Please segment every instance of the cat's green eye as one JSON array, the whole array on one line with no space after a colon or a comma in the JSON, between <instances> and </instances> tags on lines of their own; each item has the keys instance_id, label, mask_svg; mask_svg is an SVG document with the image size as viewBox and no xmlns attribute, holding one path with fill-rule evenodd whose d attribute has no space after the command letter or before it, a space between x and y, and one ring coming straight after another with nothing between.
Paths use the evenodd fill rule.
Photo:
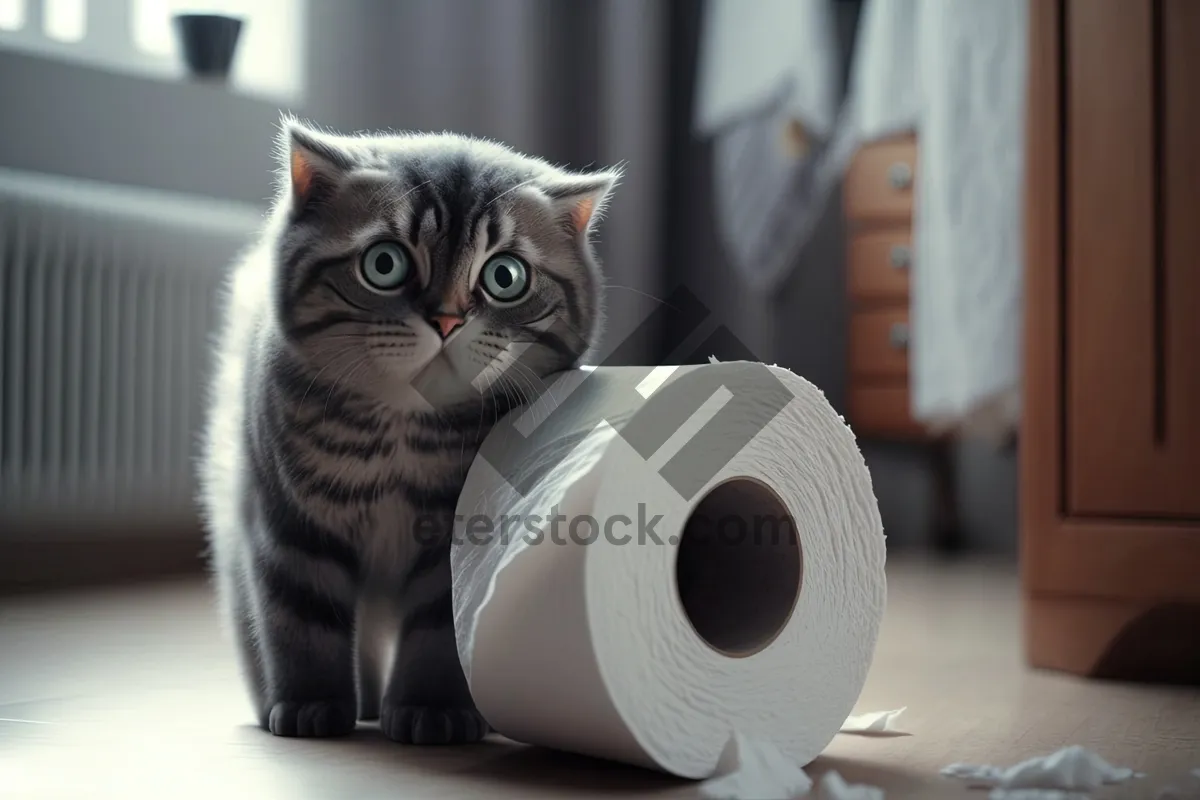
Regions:
<instances>
[{"instance_id":1,"label":"cat's green eye","mask_svg":"<svg viewBox=\"0 0 1200 800\"><path fill-rule=\"evenodd\" d=\"M509 254L501 254L492 257L484 266L480 276L483 288L487 294L501 302L513 302L524 296L530 285L530 276L529 269L521 259Z\"/></svg>"},{"instance_id":2,"label":"cat's green eye","mask_svg":"<svg viewBox=\"0 0 1200 800\"><path fill-rule=\"evenodd\" d=\"M360 265L360 277L369 289L380 292L390 292L399 289L409 278L413 270L412 261L406 249L398 243L386 241L374 244L364 252Z\"/></svg>"}]
</instances>

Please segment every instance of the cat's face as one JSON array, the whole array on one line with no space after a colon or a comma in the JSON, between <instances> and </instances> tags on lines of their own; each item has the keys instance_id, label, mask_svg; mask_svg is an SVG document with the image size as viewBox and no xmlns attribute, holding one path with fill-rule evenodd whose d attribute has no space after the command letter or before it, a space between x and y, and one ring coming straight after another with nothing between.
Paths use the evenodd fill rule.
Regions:
<instances>
[{"instance_id":1,"label":"cat's face","mask_svg":"<svg viewBox=\"0 0 1200 800\"><path fill-rule=\"evenodd\" d=\"M334 137L288 122L283 136L285 186L280 199L275 288L279 324L289 344L323 374L320 380L360 392L398 408L443 407L499 394L523 400L543 390L545 375L574 366L595 343L601 325L600 274L587 237L618 177L618 173L572 174L491 143L449 135Z\"/></svg>"}]
</instances>

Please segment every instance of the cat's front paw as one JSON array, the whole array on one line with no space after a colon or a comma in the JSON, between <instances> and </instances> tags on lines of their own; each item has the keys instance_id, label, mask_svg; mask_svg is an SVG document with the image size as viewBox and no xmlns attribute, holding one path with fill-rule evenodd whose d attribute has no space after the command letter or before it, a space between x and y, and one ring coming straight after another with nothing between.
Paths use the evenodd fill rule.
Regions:
<instances>
[{"instance_id":1,"label":"cat's front paw","mask_svg":"<svg viewBox=\"0 0 1200 800\"><path fill-rule=\"evenodd\" d=\"M276 736L291 737L327 738L349 734L356 726L356 716L354 704L350 703L322 701L298 702L284 701L275 704L270 710L268 718L268 729Z\"/></svg>"},{"instance_id":2,"label":"cat's front paw","mask_svg":"<svg viewBox=\"0 0 1200 800\"><path fill-rule=\"evenodd\" d=\"M380 714L380 726L385 735L393 741L404 744L425 745L467 744L480 741L489 731L489 727L477 710L473 708L444 708L428 706L402 705L385 705Z\"/></svg>"}]
</instances>

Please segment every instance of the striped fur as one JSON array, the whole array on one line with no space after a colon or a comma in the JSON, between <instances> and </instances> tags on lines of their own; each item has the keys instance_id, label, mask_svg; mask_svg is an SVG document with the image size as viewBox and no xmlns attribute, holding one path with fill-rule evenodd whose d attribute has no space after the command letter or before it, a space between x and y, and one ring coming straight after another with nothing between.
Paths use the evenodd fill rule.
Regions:
<instances>
[{"instance_id":1,"label":"striped fur","mask_svg":"<svg viewBox=\"0 0 1200 800\"><path fill-rule=\"evenodd\" d=\"M240 259L231 276L200 470L214 572L224 610L238 638L247 683L260 723L279 736L330 736L350 732L358 719L378 717L387 736L403 743L471 742L485 733L458 665L452 624L449 535L458 494L477 447L499 416L542 391L547 374L579 364L600 335L600 274L588 237L619 174L572 174L490 142L449 135L332 135L288 119L282 128L280 192L260 238ZM396 266L394 257L370 262L380 242L400 245L412 271L400 288L381 287L380 271ZM529 289L516 300L502 298L487 274L511 280L510 255L528 268ZM460 313L465 322L445 339L439 331L439 313Z\"/></svg>"}]
</instances>

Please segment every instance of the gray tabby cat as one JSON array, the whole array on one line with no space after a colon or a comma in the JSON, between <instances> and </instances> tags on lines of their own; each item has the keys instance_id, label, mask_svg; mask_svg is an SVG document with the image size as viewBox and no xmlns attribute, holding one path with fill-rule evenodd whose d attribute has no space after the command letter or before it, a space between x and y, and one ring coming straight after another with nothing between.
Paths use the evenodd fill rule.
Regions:
<instances>
[{"instance_id":1,"label":"gray tabby cat","mask_svg":"<svg viewBox=\"0 0 1200 800\"><path fill-rule=\"evenodd\" d=\"M349 733L360 719L378 718L387 737L406 744L463 743L484 737L488 728L473 704L457 657L451 611L450 537L455 505L468 467L489 426L511 408L541 392L545 375L579 364L599 337L602 316L599 266L588 238L620 173L571 173L493 143L446 134L334 136L288 119L283 124L280 192L260 238L237 264L230 283L201 471L213 566L222 604L236 631L249 687L261 726L281 736L330 736Z\"/></svg>"}]
</instances>

